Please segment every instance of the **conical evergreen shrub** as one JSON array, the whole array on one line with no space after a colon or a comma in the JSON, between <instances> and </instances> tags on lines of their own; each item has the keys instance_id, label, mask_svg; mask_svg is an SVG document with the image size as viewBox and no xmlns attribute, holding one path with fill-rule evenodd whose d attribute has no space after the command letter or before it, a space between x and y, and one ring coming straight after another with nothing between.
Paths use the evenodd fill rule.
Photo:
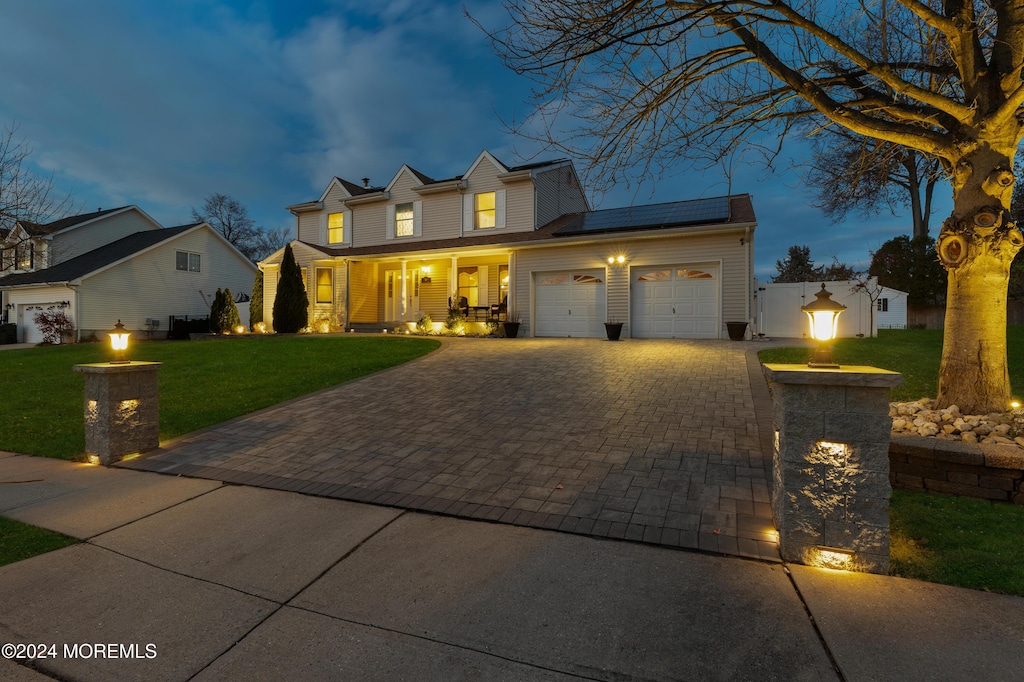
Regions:
<instances>
[{"instance_id":1,"label":"conical evergreen shrub","mask_svg":"<svg viewBox=\"0 0 1024 682\"><path fill-rule=\"evenodd\" d=\"M241 322L239 312L230 288L226 288L223 294L223 301L220 313L220 327L222 333L230 332L234 333L236 329L241 326Z\"/></svg>"},{"instance_id":2,"label":"conical evergreen shrub","mask_svg":"<svg viewBox=\"0 0 1024 682\"><path fill-rule=\"evenodd\" d=\"M264 274L262 270L258 270L255 279L251 294L249 310L250 312L250 329L253 329L257 323L263 322L263 296Z\"/></svg>"},{"instance_id":3,"label":"conical evergreen shrub","mask_svg":"<svg viewBox=\"0 0 1024 682\"><path fill-rule=\"evenodd\" d=\"M273 307L273 325L276 333L296 333L308 324L308 301L300 270L296 262L290 245L286 245Z\"/></svg>"},{"instance_id":4,"label":"conical evergreen shrub","mask_svg":"<svg viewBox=\"0 0 1024 682\"><path fill-rule=\"evenodd\" d=\"M210 332L215 334L222 333L224 330L220 327L222 311L224 307L224 295L221 289L218 287L211 306L208 322Z\"/></svg>"}]
</instances>

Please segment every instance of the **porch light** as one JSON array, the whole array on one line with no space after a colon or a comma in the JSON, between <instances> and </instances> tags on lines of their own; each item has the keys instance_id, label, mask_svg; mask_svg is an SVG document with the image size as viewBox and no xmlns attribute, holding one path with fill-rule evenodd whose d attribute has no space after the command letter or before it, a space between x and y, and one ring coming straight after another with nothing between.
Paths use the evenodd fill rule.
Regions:
<instances>
[{"instance_id":1,"label":"porch light","mask_svg":"<svg viewBox=\"0 0 1024 682\"><path fill-rule=\"evenodd\" d=\"M830 343L836 336L838 318L841 312L846 311L846 306L831 300L831 292L827 291L823 283L820 291L815 294L816 300L800 308L808 315L812 339L818 342L818 346L812 353L807 367L818 368L836 368L840 366L833 361Z\"/></svg>"},{"instance_id":2,"label":"porch light","mask_svg":"<svg viewBox=\"0 0 1024 682\"><path fill-rule=\"evenodd\" d=\"M124 359L128 346L129 333L119 319L114 329L108 332L114 357L110 364L129 364L129 360Z\"/></svg>"}]
</instances>

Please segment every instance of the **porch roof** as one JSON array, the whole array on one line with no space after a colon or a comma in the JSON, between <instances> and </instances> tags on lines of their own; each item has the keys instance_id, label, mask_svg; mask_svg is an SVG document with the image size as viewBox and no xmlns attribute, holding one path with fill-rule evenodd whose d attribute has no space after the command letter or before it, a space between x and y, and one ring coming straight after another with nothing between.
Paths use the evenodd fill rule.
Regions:
<instances>
[{"instance_id":1,"label":"porch roof","mask_svg":"<svg viewBox=\"0 0 1024 682\"><path fill-rule=\"evenodd\" d=\"M439 251L468 248L514 246L527 243L540 243L547 242L564 244L593 238L593 234L575 231L559 233L562 229L572 225L585 216L597 214L604 211L566 214L533 231L485 234L427 241L400 241L381 245L362 247L329 247L302 241L304 245L333 257L348 257L373 256L408 252ZM750 194L729 196L729 217L725 220L713 220L702 222L661 223L634 227L624 227L614 230L617 236L638 235L671 228L682 228L695 231L708 228L719 227L725 229L738 225L749 225L756 221ZM692 202L674 202L674 204L687 204ZM609 209L616 212L622 209Z\"/></svg>"}]
</instances>

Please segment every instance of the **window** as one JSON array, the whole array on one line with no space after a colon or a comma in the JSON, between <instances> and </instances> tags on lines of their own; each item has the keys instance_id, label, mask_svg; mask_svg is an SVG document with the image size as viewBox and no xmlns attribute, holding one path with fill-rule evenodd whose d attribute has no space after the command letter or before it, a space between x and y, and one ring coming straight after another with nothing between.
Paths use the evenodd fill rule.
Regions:
<instances>
[{"instance_id":1,"label":"window","mask_svg":"<svg viewBox=\"0 0 1024 682\"><path fill-rule=\"evenodd\" d=\"M324 303L329 304L333 302L333 271L329 268L315 268L316 294L316 303Z\"/></svg>"},{"instance_id":2,"label":"window","mask_svg":"<svg viewBox=\"0 0 1024 682\"><path fill-rule=\"evenodd\" d=\"M877 301L877 310L880 312L888 312L888 298L879 298Z\"/></svg>"},{"instance_id":3,"label":"window","mask_svg":"<svg viewBox=\"0 0 1024 682\"><path fill-rule=\"evenodd\" d=\"M509 287L509 269L508 265L499 265L498 272L499 294L499 303L505 303L507 299Z\"/></svg>"},{"instance_id":4,"label":"window","mask_svg":"<svg viewBox=\"0 0 1024 682\"><path fill-rule=\"evenodd\" d=\"M458 296L466 298L469 306L475 306L479 305L478 300L479 288L478 271L477 267L458 268Z\"/></svg>"},{"instance_id":5,"label":"window","mask_svg":"<svg viewBox=\"0 0 1024 682\"><path fill-rule=\"evenodd\" d=\"M338 213L333 213L328 215L328 236L327 243L332 244L344 243L344 213Z\"/></svg>"},{"instance_id":6,"label":"window","mask_svg":"<svg viewBox=\"0 0 1024 682\"><path fill-rule=\"evenodd\" d=\"M475 216L474 225L476 229L488 228L492 228L496 226L496 196L494 192L476 194L474 198L474 214Z\"/></svg>"},{"instance_id":7,"label":"window","mask_svg":"<svg viewBox=\"0 0 1024 682\"><path fill-rule=\"evenodd\" d=\"M181 251L176 251L176 269L180 271L197 272L201 272L201 258L200 254Z\"/></svg>"},{"instance_id":8,"label":"window","mask_svg":"<svg viewBox=\"0 0 1024 682\"><path fill-rule=\"evenodd\" d=\"M30 242L23 242L17 245L16 250L16 260L15 269L22 270L32 270L34 263L34 255L33 244Z\"/></svg>"},{"instance_id":9,"label":"window","mask_svg":"<svg viewBox=\"0 0 1024 682\"><path fill-rule=\"evenodd\" d=\"M414 208L413 203L396 204L395 211L395 235L400 237L403 236L414 236Z\"/></svg>"}]
</instances>

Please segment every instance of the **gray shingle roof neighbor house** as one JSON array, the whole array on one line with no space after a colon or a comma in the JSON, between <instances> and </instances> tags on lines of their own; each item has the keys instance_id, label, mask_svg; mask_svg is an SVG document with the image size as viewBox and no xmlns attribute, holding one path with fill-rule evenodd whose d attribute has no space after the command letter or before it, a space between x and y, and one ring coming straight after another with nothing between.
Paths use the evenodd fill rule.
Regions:
<instances>
[{"instance_id":1,"label":"gray shingle roof neighbor house","mask_svg":"<svg viewBox=\"0 0 1024 682\"><path fill-rule=\"evenodd\" d=\"M81 224L109 214L124 210L132 207L128 206L124 206L111 209L98 209L97 211L63 218L43 224L26 221L18 221L30 236L36 236L49 235Z\"/></svg>"},{"instance_id":2,"label":"gray shingle roof neighbor house","mask_svg":"<svg viewBox=\"0 0 1024 682\"><path fill-rule=\"evenodd\" d=\"M196 223L177 227L138 232L46 269L0 277L0 287L8 287L61 282L71 282L91 273L106 267L171 238L203 223Z\"/></svg>"}]
</instances>

